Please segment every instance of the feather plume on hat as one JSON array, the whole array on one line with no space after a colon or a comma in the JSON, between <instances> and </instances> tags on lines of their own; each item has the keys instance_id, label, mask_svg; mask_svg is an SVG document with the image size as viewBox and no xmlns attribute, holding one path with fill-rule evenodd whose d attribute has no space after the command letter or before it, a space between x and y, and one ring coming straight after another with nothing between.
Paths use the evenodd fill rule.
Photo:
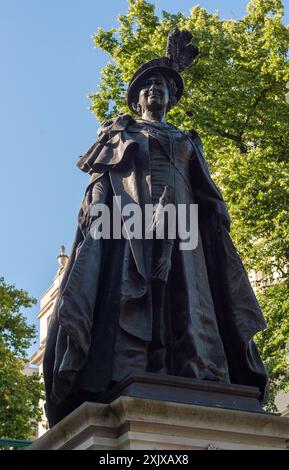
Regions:
<instances>
[{"instance_id":1,"label":"feather plume on hat","mask_svg":"<svg viewBox=\"0 0 289 470\"><path fill-rule=\"evenodd\" d=\"M195 58L199 53L199 49L191 43L192 39L192 33L187 30L179 30L177 27L169 32L167 40L166 57L169 59L171 67L175 69L177 72L181 72L190 66Z\"/></svg>"}]
</instances>

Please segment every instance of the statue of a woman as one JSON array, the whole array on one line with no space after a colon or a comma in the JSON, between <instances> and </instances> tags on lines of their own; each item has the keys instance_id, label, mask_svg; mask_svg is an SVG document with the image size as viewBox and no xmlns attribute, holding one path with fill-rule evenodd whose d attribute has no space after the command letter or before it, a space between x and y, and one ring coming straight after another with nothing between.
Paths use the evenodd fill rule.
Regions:
<instances>
[{"instance_id":1,"label":"statue of a woman","mask_svg":"<svg viewBox=\"0 0 289 470\"><path fill-rule=\"evenodd\" d=\"M79 161L78 167L91 176L80 211L76 237L63 279L48 334L44 362L44 374L47 398L46 407L49 423L53 425L84 401L98 401L101 394L130 374L150 372L225 383L249 385L259 387L263 398L267 384L267 374L252 338L255 333L266 327L265 322L241 262L229 236L230 220L227 209L219 190L211 178L204 158L201 140L195 131L183 132L165 121L167 111L178 103L183 91L183 80L179 72L191 64L199 50L190 44L191 34L187 31L172 30L168 39L167 56L143 64L131 80L127 94L127 104L136 118L124 114L101 125L98 140ZM155 211L150 225L151 237L92 237L92 229L97 213L91 209L102 203L121 214L127 204L138 204L144 214L145 205L155 204ZM180 249L180 238L177 233L175 238L169 236L169 224L165 225L162 239L156 237L160 210L167 204L188 208L193 204L198 204L199 230L197 246L191 249ZM127 222L123 214L122 226ZM113 225L115 215L111 215Z\"/></svg>"}]
</instances>

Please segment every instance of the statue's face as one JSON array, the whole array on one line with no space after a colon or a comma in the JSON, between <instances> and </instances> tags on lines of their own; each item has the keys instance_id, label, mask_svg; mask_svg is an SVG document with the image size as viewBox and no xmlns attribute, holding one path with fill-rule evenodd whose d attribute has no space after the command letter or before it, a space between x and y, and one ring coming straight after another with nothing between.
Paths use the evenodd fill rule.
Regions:
<instances>
[{"instance_id":1,"label":"statue's face","mask_svg":"<svg viewBox=\"0 0 289 470\"><path fill-rule=\"evenodd\" d=\"M138 102L142 109L143 110L150 110L163 109L164 111L167 109L169 102L169 92L167 83L164 77L160 73L156 73L152 75L145 77L140 85L139 99Z\"/></svg>"}]
</instances>

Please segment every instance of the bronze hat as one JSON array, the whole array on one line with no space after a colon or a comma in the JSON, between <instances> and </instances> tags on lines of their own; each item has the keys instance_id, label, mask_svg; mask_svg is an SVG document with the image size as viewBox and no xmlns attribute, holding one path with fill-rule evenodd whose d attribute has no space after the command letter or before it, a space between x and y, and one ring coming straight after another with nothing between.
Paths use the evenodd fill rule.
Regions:
<instances>
[{"instance_id":1,"label":"bronze hat","mask_svg":"<svg viewBox=\"0 0 289 470\"><path fill-rule=\"evenodd\" d=\"M192 34L187 30L180 30L176 28L168 33L166 56L151 60L143 64L134 74L129 84L127 92L127 103L130 109L133 113L137 113L133 106L133 100L136 89L144 77L153 73L158 72L162 73L167 77L173 80L176 86L174 106L179 100L183 93L184 85L180 72L184 70L190 66L195 58L199 54L199 49L191 44Z\"/></svg>"}]
</instances>

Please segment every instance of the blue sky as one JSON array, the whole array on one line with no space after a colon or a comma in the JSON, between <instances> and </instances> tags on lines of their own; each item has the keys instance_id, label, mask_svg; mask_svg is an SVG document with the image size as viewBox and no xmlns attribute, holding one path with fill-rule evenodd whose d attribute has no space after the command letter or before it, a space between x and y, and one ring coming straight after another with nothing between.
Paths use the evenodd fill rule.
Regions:
<instances>
[{"instance_id":1,"label":"blue sky","mask_svg":"<svg viewBox=\"0 0 289 470\"><path fill-rule=\"evenodd\" d=\"M117 15L127 10L127 0L50 0L46 2L37 0L2 0L0 11L0 52L1 70L0 79L1 125L0 129L1 141L0 201L2 219L0 237L0 275L4 276L6 281L26 290L38 299L50 284L58 266L56 258L61 244L65 245L69 251L76 229L76 218L88 177L81 173L75 166L79 156L95 141L97 122L89 110L88 93L96 90L100 71L107 61L107 55L93 47L91 37L98 27L108 28L115 25ZM198 0L180 0L176 1L154 0L159 15L163 9L173 13L179 11L187 14L194 5L199 4L211 12L218 10L221 17L238 19L245 14L247 0ZM29 322L36 322L38 304L27 312ZM286 13L285 22L289 24L289 0L284 0ZM36 344L29 352L36 349Z\"/></svg>"}]
</instances>

